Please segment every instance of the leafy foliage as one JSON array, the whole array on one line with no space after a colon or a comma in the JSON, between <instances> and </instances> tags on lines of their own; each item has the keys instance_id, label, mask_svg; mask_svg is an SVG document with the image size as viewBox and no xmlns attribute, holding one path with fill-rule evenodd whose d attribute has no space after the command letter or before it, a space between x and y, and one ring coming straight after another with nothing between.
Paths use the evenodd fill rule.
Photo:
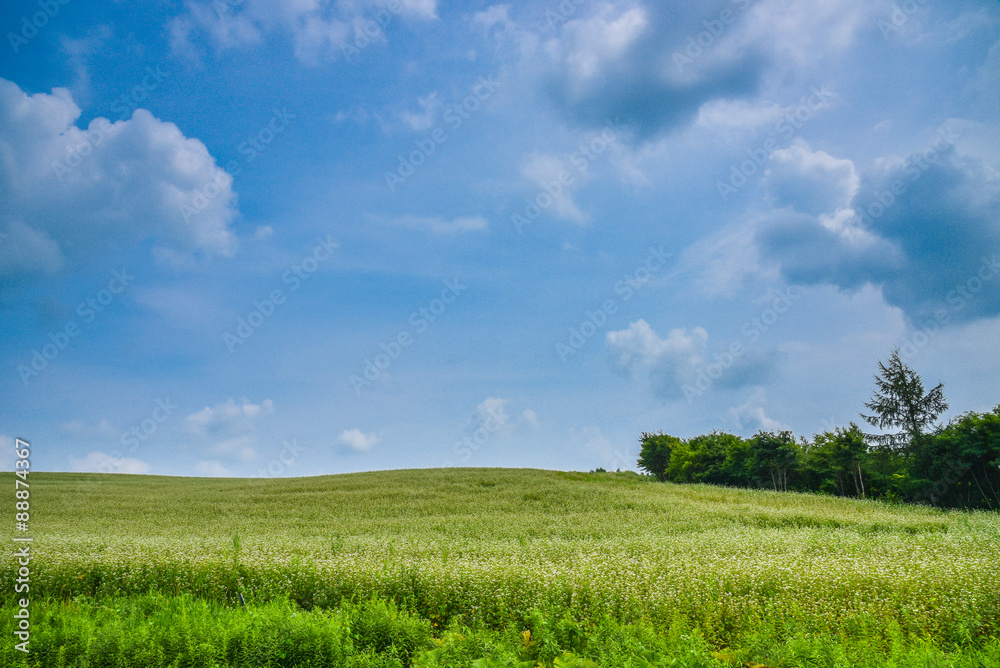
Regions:
<instances>
[{"instance_id":1,"label":"leafy foliage","mask_svg":"<svg viewBox=\"0 0 1000 668\"><path fill-rule=\"evenodd\" d=\"M662 432L642 434L639 467L664 482L712 484L784 491L802 491L895 501L908 501L954 508L1000 510L1000 405L990 413L968 412L945 427L930 429L939 415L948 408L941 383L925 394L921 378L901 360L896 349L886 363L879 362L875 395L865 405L875 414L861 416L879 428L900 428L900 432L867 436L855 423L797 441L790 431L761 431L749 439L718 431L685 440Z\"/></svg>"},{"instance_id":2,"label":"leafy foliage","mask_svg":"<svg viewBox=\"0 0 1000 668\"><path fill-rule=\"evenodd\" d=\"M814 435L811 441L795 439L791 432L760 432L748 440L719 431L685 440L660 433L642 442L642 452L666 452L655 460L656 470L649 469L650 458L640 459L640 466L660 480L678 483L703 483L749 488L822 493L840 496L914 502L957 508L1000 510L1000 405L990 413L967 413L944 427L924 436L904 451L870 446L857 423Z\"/></svg>"},{"instance_id":3,"label":"leafy foliage","mask_svg":"<svg viewBox=\"0 0 1000 668\"><path fill-rule=\"evenodd\" d=\"M642 446L638 461L639 468L654 476L660 481L664 481L666 477L666 467L670 460L672 449L679 443L679 439L660 433L655 434L649 433L642 433L641 440Z\"/></svg>"}]
</instances>

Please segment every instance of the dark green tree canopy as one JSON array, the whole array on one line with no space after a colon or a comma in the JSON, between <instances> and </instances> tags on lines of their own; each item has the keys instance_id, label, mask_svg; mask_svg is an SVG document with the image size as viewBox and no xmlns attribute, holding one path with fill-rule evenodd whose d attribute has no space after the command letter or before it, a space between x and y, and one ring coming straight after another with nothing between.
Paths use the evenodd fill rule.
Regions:
<instances>
[{"instance_id":1,"label":"dark green tree canopy","mask_svg":"<svg viewBox=\"0 0 1000 668\"><path fill-rule=\"evenodd\" d=\"M641 450L638 462L639 468L657 477L659 481L664 481L667 467L670 461L672 449L680 443L680 439L660 432L654 434L643 432L640 439Z\"/></svg>"},{"instance_id":2,"label":"dark green tree canopy","mask_svg":"<svg viewBox=\"0 0 1000 668\"><path fill-rule=\"evenodd\" d=\"M896 433L868 436L855 422L814 435L812 439L796 438L790 430L760 431L748 439L722 430L683 439L662 432L642 433L638 466L659 481L677 484L705 484L788 491L829 493L849 497L918 502L949 508L1000 510L1000 404L990 413L967 412L943 427L933 423L948 408L941 383L927 393L919 376L904 363L896 349L885 363L880 362L872 399L864 405L872 412L863 418L881 429L899 429Z\"/></svg>"}]
</instances>

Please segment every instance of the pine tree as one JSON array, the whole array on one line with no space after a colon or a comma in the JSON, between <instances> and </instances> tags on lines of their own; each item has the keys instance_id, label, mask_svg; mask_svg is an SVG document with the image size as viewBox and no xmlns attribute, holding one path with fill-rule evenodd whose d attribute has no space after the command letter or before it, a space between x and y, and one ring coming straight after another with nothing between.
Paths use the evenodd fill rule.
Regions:
<instances>
[{"instance_id":1,"label":"pine tree","mask_svg":"<svg viewBox=\"0 0 1000 668\"><path fill-rule=\"evenodd\" d=\"M866 434L867 438L880 445L898 449L919 445L928 426L948 408L941 383L925 394L923 384L918 374L901 360L898 347L892 353L887 363L879 362L879 374L875 375L875 391L870 401L865 403L865 407L872 411L872 415L860 414L866 422L881 429L900 428L899 432L886 434Z\"/></svg>"}]
</instances>

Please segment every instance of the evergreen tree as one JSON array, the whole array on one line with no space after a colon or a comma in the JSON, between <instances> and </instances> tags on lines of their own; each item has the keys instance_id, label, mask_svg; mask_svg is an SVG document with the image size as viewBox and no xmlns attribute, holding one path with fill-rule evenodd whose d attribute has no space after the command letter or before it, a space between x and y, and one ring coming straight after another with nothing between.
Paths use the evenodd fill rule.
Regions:
<instances>
[{"instance_id":1,"label":"evergreen tree","mask_svg":"<svg viewBox=\"0 0 1000 668\"><path fill-rule=\"evenodd\" d=\"M923 384L918 374L901 360L898 347L892 353L887 363L879 362L879 374L875 375L875 391L870 401L865 403L865 407L872 411L872 415L860 414L866 422L881 429L898 428L897 433L865 435L879 445L900 449L909 446L919 448L926 430L948 407L943 394L943 387L941 383L925 394Z\"/></svg>"}]
</instances>

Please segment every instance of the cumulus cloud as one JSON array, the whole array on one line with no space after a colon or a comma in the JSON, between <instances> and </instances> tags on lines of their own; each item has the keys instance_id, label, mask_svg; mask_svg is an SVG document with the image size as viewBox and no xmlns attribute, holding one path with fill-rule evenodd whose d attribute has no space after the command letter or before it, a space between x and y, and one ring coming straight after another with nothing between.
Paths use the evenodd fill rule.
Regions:
<instances>
[{"instance_id":1,"label":"cumulus cloud","mask_svg":"<svg viewBox=\"0 0 1000 668\"><path fill-rule=\"evenodd\" d=\"M467 428L470 433L484 427L490 428L491 431L497 431L506 426L510 426L510 418L509 414L510 404L509 400L497 397L488 397L477 406L474 414Z\"/></svg>"},{"instance_id":2,"label":"cumulus cloud","mask_svg":"<svg viewBox=\"0 0 1000 668\"><path fill-rule=\"evenodd\" d=\"M997 255L1000 244L1000 171L981 159L961 155L954 149L952 131L944 127L930 144L906 157L880 159L859 178L858 188L850 187L852 169L842 165L834 169L809 169L818 162L813 158L789 162L769 176L768 188L792 194L779 195L790 207L765 217L756 236L764 259L777 264L786 281L803 284L828 283L853 292L868 284L880 287L886 303L899 308L912 322L942 312L950 322L993 316L1000 313L1000 268ZM796 195L810 179L815 180L818 196ZM821 163L840 165L843 161L821 156Z\"/></svg>"},{"instance_id":3,"label":"cumulus cloud","mask_svg":"<svg viewBox=\"0 0 1000 668\"><path fill-rule=\"evenodd\" d=\"M552 42L547 46L551 52L563 61L570 84L578 89L586 85L587 81L603 74L602 70L621 58L632 44L649 28L649 17L644 7L629 7L618 12L614 10L590 18L572 21L567 25L566 38L561 42Z\"/></svg>"},{"instance_id":4,"label":"cumulus cloud","mask_svg":"<svg viewBox=\"0 0 1000 668\"><path fill-rule=\"evenodd\" d=\"M148 474L151 469L148 463L134 458L127 458L114 457L102 452L91 452L81 459L70 456L70 463L72 470L76 472L109 473Z\"/></svg>"},{"instance_id":5,"label":"cumulus cloud","mask_svg":"<svg viewBox=\"0 0 1000 668\"><path fill-rule=\"evenodd\" d=\"M181 255L233 255L237 241L229 226L237 214L230 176L218 167L202 142L184 136L174 124L156 119L147 110L137 109L131 119L111 123L105 118L94 119L85 130L74 125L82 112L66 89L29 95L12 82L0 78L0 198L5 202L0 218L0 232L8 236L0 246L0 277L56 272L64 266L110 249L112 244L153 243L154 249ZM186 214L184 208L207 190L212 194L195 213Z\"/></svg>"},{"instance_id":6,"label":"cumulus cloud","mask_svg":"<svg viewBox=\"0 0 1000 668\"><path fill-rule=\"evenodd\" d=\"M746 403L729 409L729 414L738 429L747 432L788 430L787 426L767 416L764 407L766 401L764 391L758 388Z\"/></svg>"},{"instance_id":7,"label":"cumulus cloud","mask_svg":"<svg viewBox=\"0 0 1000 668\"><path fill-rule=\"evenodd\" d=\"M800 140L787 148L778 150L771 154L764 176L764 184L771 194L775 205L779 207L791 207L799 211L817 216L846 205L858 191L859 178L855 171L853 162L845 159L837 159L823 151L812 151L806 143Z\"/></svg>"},{"instance_id":8,"label":"cumulus cloud","mask_svg":"<svg viewBox=\"0 0 1000 668\"><path fill-rule=\"evenodd\" d=\"M212 407L206 406L201 410L187 416L184 421L185 429L195 440L202 444L210 455L228 460L252 461L258 458L253 446L256 442L256 428L259 421L274 412L273 400L267 399L257 405L245 399L237 402L230 398Z\"/></svg>"},{"instance_id":9,"label":"cumulus cloud","mask_svg":"<svg viewBox=\"0 0 1000 668\"><path fill-rule=\"evenodd\" d=\"M779 361L777 353L749 349L737 357L728 356L725 366L720 365L716 356L707 355L708 334L704 328L678 328L670 331L666 338L660 338L644 319L639 319L624 330L609 332L606 337L606 345L611 363L617 370L641 381L646 380L655 396L667 401L703 394L709 387L731 389L765 383L771 379ZM719 366L719 373L714 372L713 365Z\"/></svg>"},{"instance_id":10,"label":"cumulus cloud","mask_svg":"<svg viewBox=\"0 0 1000 668\"><path fill-rule=\"evenodd\" d=\"M888 2L857 0L803 0L790 6L787 0L712 0L696 3L672 0L653 3L622 0L585 5L566 15L550 11L540 31L521 30L522 38L514 43L526 70L542 72L542 87L559 112L581 125L599 126L614 118L633 129L635 137L641 142L683 126L697 118L702 107L723 103L737 109L744 101L753 105L758 91L768 75L788 76L788 68L803 73L851 46L860 32L873 29L875 16L888 10ZM483 25L510 24L506 12L497 7L476 17ZM754 116L770 117L777 109L763 108ZM777 62L786 70L774 72Z\"/></svg>"},{"instance_id":11,"label":"cumulus cloud","mask_svg":"<svg viewBox=\"0 0 1000 668\"><path fill-rule=\"evenodd\" d=\"M274 412L273 401L268 398L259 404L254 404L245 399L238 403L230 398L224 402L211 407L206 406L201 410L186 417L185 423L189 431L199 436L209 436L217 434L247 431L251 429L259 418Z\"/></svg>"},{"instance_id":12,"label":"cumulus cloud","mask_svg":"<svg viewBox=\"0 0 1000 668\"><path fill-rule=\"evenodd\" d=\"M606 344L613 366L618 370L634 377L647 376L655 394L666 399L682 396L681 386L702 362L708 339L707 331L698 326L692 329L678 328L670 331L666 338L660 338L644 319L639 319L624 330L609 332L606 336Z\"/></svg>"},{"instance_id":13,"label":"cumulus cloud","mask_svg":"<svg viewBox=\"0 0 1000 668\"><path fill-rule=\"evenodd\" d=\"M647 137L693 119L701 105L709 100L750 94L756 89L764 69L765 55L755 46L736 46L732 37L738 30L720 36L720 46L679 67L671 61L672 51L683 48L687 30L700 29L700 20L711 15L711 7L681 3L667 3L654 9L621 3L600 5L594 15L567 21L560 35L546 41L543 47L547 63L547 90L559 108L582 124L599 125L614 117L633 127L640 137Z\"/></svg>"},{"instance_id":14,"label":"cumulus cloud","mask_svg":"<svg viewBox=\"0 0 1000 668\"><path fill-rule=\"evenodd\" d=\"M690 330L679 328L672 330L665 339L661 339L643 318L633 323L625 330L609 332L605 338L614 364L618 369L632 373L655 366L668 361L680 365L689 365L699 363L708 339L708 334L702 327L696 327Z\"/></svg>"},{"instance_id":15,"label":"cumulus cloud","mask_svg":"<svg viewBox=\"0 0 1000 668\"><path fill-rule=\"evenodd\" d=\"M771 214L756 235L765 261L771 260L779 263L782 276L791 283L806 284L830 283L851 291L857 290L869 283L879 285L901 271L906 265L905 257L898 245L878 236L858 225L855 219L848 220L849 225L839 231L827 226L817 217L792 211Z\"/></svg>"},{"instance_id":16,"label":"cumulus cloud","mask_svg":"<svg viewBox=\"0 0 1000 668\"><path fill-rule=\"evenodd\" d=\"M367 434L356 428L352 428L343 431L338 438L339 443L349 449L358 452L368 452L379 442L380 438L374 434Z\"/></svg>"}]
</instances>

